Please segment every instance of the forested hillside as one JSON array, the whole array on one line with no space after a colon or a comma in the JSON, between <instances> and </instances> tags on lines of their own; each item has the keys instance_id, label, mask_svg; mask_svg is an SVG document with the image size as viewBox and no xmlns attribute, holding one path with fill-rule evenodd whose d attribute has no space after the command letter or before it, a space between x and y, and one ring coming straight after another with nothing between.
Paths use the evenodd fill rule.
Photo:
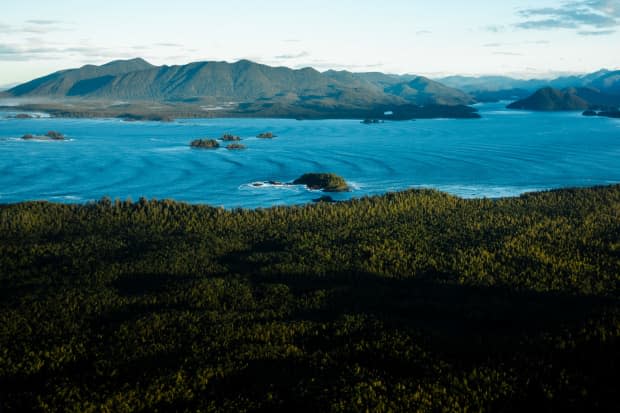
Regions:
<instances>
[{"instance_id":1,"label":"forested hillside","mask_svg":"<svg viewBox=\"0 0 620 413\"><path fill-rule=\"evenodd\" d=\"M83 206L35 202L0 206L0 401L3 412L44 411L262 411L266 412L423 411L615 411L619 381L620 186L545 192L498 200L465 200L435 191L411 191L338 203L251 210L230 210L165 201L102 201Z\"/></svg>"}]
</instances>

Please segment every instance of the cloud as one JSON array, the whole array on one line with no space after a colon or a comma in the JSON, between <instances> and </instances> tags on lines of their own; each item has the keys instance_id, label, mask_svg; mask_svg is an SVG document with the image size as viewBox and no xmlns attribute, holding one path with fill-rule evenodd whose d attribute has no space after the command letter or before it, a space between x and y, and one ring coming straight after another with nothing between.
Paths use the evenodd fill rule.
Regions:
<instances>
[{"instance_id":1,"label":"cloud","mask_svg":"<svg viewBox=\"0 0 620 413\"><path fill-rule=\"evenodd\" d=\"M158 46L165 47L181 48L184 46L176 43L157 43L156 45Z\"/></svg>"},{"instance_id":2,"label":"cloud","mask_svg":"<svg viewBox=\"0 0 620 413\"><path fill-rule=\"evenodd\" d=\"M298 53L292 54L284 54L276 56L274 56L274 59L279 60L290 60L297 59L309 56L309 54L307 51L303 51Z\"/></svg>"},{"instance_id":3,"label":"cloud","mask_svg":"<svg viewBox=\"0 0 620 413\"><path fill-rule=\"evenodd\" d=\"M499 33L504 31L505 29L505 27L501 25L488 25L483 28L483 29L490 32L495 33Z\"/></svg>"},{"instance_id":4,"label":"cloud","mask_svg":"<svg viewBox=\"0 0 620 413\"><path fill-rule=\"evenodd\" d=\"M0 61L9 61L18 62L44 60L62 60L67 58L67 56L92 59L99 58L107 59L128 58L135 57L135 54L131 52L94 46L69 46L59 47L42 43L36 47L8 44L0 44Z\"/></svg>"},{"instance_id":5,"label":"cloud","mask_svg":"<svg viewBox=\"0 0 620 413\"><path fill-rule=\"evenodd\" d=\"M580 31L577 33L583 36L600 36L609 35L615 33L615 30L596 30L592 31L582 30L584 31Z\"/></svg>"},{"instance_id":6,"label":"cloud","mask_svg":"<svg viewBox=\"0 0 620 413\"><path fill-rule=\"evenodd\" d=\"M25 22L29 24L42 25L55 25L60 24L63 22L56 20L28 20Z\"/></svg>"},{"instance_id":7,"label":"cloud","mask_svg":"<svg viewBox=\"0 0 620 413\"><path fill-rule=\"evenodd\" d=\"M522 9L518 13L522 20L514 26L520 29L533 30L572 29L583 35L591 35L594 31L601 35L614 33L616 27L620 26L620 1L614 0L581 0L579 1L565 1L558 7L549 7Z\"/></svg>"},{"instance_id":8,"label":"cloud","mask_svg":"<svg viewBox=\"0 0 620 413\"><path fill-rule=\"evenodd\" d=\"M24 26L13 30L14 31L26 33L46 34L48 33L62 31L68 31L67 27L65 26L65 22L58 20L26 20Z\"/></svg>"},{"instance_id":9,"label":"cloud","mask_svg":"<svg viewBox=\"0 0 620 413\"><path fill-rule=\"evenodd\" d=\"M491 54L495 55L512 56L523 56L523 54L514 52L504 51L496 51Z\"/></svg>"},{"instance_id":10,"label":"cloud","mask_svg":"<svg viewBox=\"0 0 620 413\"><path fill-rule=\"evenodd\" d=\"M427 30L418 30L420 31L416 31L416 35L428 35L432 33L431 31Z\"/></svg>"}]
</instances>

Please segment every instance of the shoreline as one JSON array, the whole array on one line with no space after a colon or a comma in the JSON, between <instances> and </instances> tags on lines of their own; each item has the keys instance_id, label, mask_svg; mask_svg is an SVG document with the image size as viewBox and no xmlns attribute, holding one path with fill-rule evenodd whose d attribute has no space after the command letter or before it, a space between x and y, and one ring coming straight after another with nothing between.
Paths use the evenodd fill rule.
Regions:
<instances>
[{"instance_id":1,"label":"shoreline","mask_svg":"<svg viewBox=\"0 0 620 413\"><path fill-rule=\"evenodd\" d=\"M248 211L267 210L275 208L279 209L283 208L291 209L319 204L313 200L301 203L277 204L266 206L249 207L237 206L226 207L216 204L201 202L195 202L177 199L140 196L135 199L128 197L124 199L104 195L98 199L90 199L78 202L81 198L75 195L58 195L50 198L63 198L68 202L46 199L34 199L11 202L3 202L0 195L0 209L16 205L46 203L56 205L73 205L82 207L108 201L130 202L136 204L142 202L171 202L177 204L215 208L230 211L239 210ZM520 198L555 192L586 191L590 190L609 189L620 186L620 182L615 183L585 186L573 186L527 191L518 194L505 196L477 197L465 197L443 190L427 187L414 187L396 191L389 191L379 194L363 195L342 200L335 200L329 204L350 204L366 199L380 200L391 196L404 195L412 193L432 193L455 198L461 201L469 202L490 201L494 202L514 200ZM316 195L324 194L328 195L333 193L317 190Z\"/></svg>"}]
</instances>

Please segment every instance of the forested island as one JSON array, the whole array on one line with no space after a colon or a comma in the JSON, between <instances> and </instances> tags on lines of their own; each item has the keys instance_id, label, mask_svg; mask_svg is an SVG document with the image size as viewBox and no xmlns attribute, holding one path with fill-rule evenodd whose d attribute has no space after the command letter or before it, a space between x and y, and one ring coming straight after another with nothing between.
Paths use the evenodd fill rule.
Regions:
<instances>
[{"instance_id":1,"label":"forested island","mask_svg":"<svg viewBox=\"0 0 620 413\"><path fill-rule=\"evenodd\" d=\"M216 208L164 200L104 200L81 205L29 202L0 206L0 399L3 412L46 411L293 411L297 412L400 411L614 411L617 407L620 322L620 185L533 193L514 198L465 200L432 190L414 190L340 202L253 210Z\"/></svg>"},{"instance_id":2,"label":"forested island","mask_svg":"<svg viewBox=\"0 0 620 413\"><path fill-rule=\"evenodd\" d=\"M190 146L191 148L202 149L216 149L220 147L220 145L218 141L214 139L204 138L206 139L196 139L190 142Z\"/></svg>"},{"instance_id":3,"label":"forested island","mask_svg":"<svg viewBox=\"0 0 620 413\"><path fill-rule=\"evenodd\" d=\"M345 192L350 190L344 178L333 173L306 173L293 181L292 185L305 185L310 189L320 189L326 192Z\"/></svg>"},{"instance_id":4,"label":"forested island","mask_svg":"<svg viewBox=\"0 0 620 413\"><path fill-rule=\"evenodd\" d=\"M22 140L31 140L52 141L62 141L67 139L62 133L55 131L49 131L42 135L30 134L26 134L21 137Z\"/></svg>"}]
</instances>

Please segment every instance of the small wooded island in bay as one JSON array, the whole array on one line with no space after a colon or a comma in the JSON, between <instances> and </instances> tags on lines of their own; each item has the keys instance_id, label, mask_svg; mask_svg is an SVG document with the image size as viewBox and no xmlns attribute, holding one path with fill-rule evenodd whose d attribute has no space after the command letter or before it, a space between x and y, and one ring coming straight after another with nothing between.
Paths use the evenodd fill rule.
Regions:
<instances>
[{"instance_id":1,"label":"small wooded island in bay","mask_svg":"<svg viewBox=\"0 0 620 413\"><path fill-rule=\"evenodd\" d=\"M218 141L214 139L210 139L206 138L207 139L196 139L190 142L190 148L205 149L215 149L220 147L220 145Z\"/></svg>"},{"instance_id":2,"label":"small wooded island in bay","mask_svg":"<svg viewBox=\"0 0 620 413\"><path fill-rule=\"evenodd\" d=\"M50 141L62 141L67 139L62 133L55 131L49 131L43 135L39 135L27 134L22 136L21 139L23 140L27 140Z\"/></svg>"},{"instance_id":3,"label":"small wooded island in bay","mask_svg":"<svg viewBox=\"0 0 620 413\"><path fill-rule=\"evenodd\" d=\"M349 187L343 178L333 173L306 173L293 181L293 185L305 185L310 189L320 189L326 192L344 192L349 191Z\"/></svg>"}]
</instances>

